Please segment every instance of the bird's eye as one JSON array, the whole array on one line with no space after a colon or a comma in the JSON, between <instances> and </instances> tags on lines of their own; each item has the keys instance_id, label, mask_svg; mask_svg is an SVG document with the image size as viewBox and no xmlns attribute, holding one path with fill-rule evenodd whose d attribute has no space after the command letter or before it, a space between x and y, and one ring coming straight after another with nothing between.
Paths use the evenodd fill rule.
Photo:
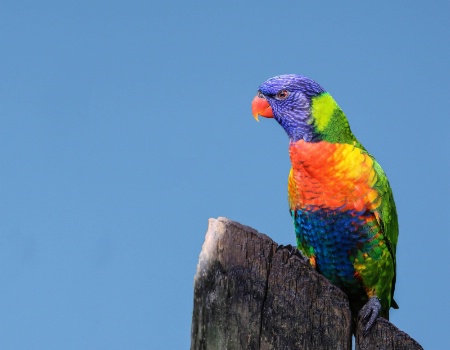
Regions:
<instances>
[{"instance_id":1,"label":"bird's eye","mask_svg":"<svg viewBox=\"0 0 450 350\"><path fill-rule=\"evenodd\" d=\"M280 90L276 95L276 99L279 100L284 100L289 96L289 92L286 90Z\"/></svg>"}]
</instances>

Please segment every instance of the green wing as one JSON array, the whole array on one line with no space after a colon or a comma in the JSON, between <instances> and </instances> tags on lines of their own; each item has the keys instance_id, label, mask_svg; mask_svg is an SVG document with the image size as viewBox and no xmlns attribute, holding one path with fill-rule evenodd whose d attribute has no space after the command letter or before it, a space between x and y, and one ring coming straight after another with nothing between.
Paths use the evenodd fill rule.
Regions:
<instances>
[{"instance_id":1,"label":"green wing","mask_svg":"<svg viewBox=\"0 0 450 350\"><path fill-rule=\"evenodd\" d=\"M393 259L394 269L394 275L391 287L391 305L394 309L399 307L393 298L396 280L396 250L398 239L398 221L396 208L391 188L387 178L383 170L377 161L372 157L374 161L374 166L377 176L377 180L374 187L381 196L382 200L380 205L376 210L377 218L380 222L381 227L386 240L386 244L390 252Z\"/></svg>"}]
</instances>

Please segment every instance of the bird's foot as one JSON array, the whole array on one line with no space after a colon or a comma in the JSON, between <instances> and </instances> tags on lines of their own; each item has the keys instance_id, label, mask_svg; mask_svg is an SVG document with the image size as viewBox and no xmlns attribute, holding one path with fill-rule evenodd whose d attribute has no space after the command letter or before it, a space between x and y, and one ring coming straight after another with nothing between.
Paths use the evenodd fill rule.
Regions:
<instances>
[{"instance_id":1,"label":"bird's foot","mask_svg":"<svg viewBox=\"0 0 450 350\"><path fill-rule=\"evenodd\" d=\"M295 255L303 260L307 259L303 256L303 254L296 248L298 247L293 246L290 244L286 245L280 244L278 244L276 250L277 251L281 250L282 249L288 249L289 253L289 258L290 258Z\"/></svg>"},{"instance_id":2,"label":"bird's foot","mask_svg":"<svg viewBox=\"0 0 450 350\"><path fill-rule=\"evenodd\" d=\"M358 314L359 321L362 321L362 324L365 324L363 333L365 337L366 336L374 324L378 316L381 309L381 304L379 299L375 296L370 298L368 302L362 307Z\"/></svg>"}]
</instances>

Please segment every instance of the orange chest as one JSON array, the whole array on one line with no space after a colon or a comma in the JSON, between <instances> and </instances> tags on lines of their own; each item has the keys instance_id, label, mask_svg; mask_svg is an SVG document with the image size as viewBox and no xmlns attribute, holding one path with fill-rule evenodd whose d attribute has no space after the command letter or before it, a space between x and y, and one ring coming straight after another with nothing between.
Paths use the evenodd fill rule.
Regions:
<instances>
[{"instance_id":1,"label":"orange chest","mask_svg":"<svg viewBox=\"0 0 450 350\"><path fill-rule=\"evenodd\" d=\"M289 150L292 166L288 182L289 202L292 209L305 208L305 207L360 211L365 209L374 210L379 204L379 194L374 188L377 178L372 157L363 150L348 144L336 144L325 142L310 143L301 140L291 144Z\"/></svg>"}]
</instances>

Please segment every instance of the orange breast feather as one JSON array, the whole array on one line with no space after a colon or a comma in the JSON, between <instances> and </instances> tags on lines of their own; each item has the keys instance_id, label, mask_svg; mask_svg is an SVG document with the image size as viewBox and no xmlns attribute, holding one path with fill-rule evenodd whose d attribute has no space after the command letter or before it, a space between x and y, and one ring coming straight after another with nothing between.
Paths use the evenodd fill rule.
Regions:
<instances>
[{"instance_id":1,"label":"orange breast feather","mask_svg":"<svg viewBox=\"0 0 450 350\"><path fill-rule=\"evenodd\" d=\"M289 149L292 166L288 183L289 199L291 209L312 208L319 208L362 211L364 209L374 210L379 206L381 198L378 193L373 187L377 180L377 176L373 166L373 160L365 151L348 144L340 144L324 142L311 143L300 140L291 144Z\"/></svg>"}]
</instances>

